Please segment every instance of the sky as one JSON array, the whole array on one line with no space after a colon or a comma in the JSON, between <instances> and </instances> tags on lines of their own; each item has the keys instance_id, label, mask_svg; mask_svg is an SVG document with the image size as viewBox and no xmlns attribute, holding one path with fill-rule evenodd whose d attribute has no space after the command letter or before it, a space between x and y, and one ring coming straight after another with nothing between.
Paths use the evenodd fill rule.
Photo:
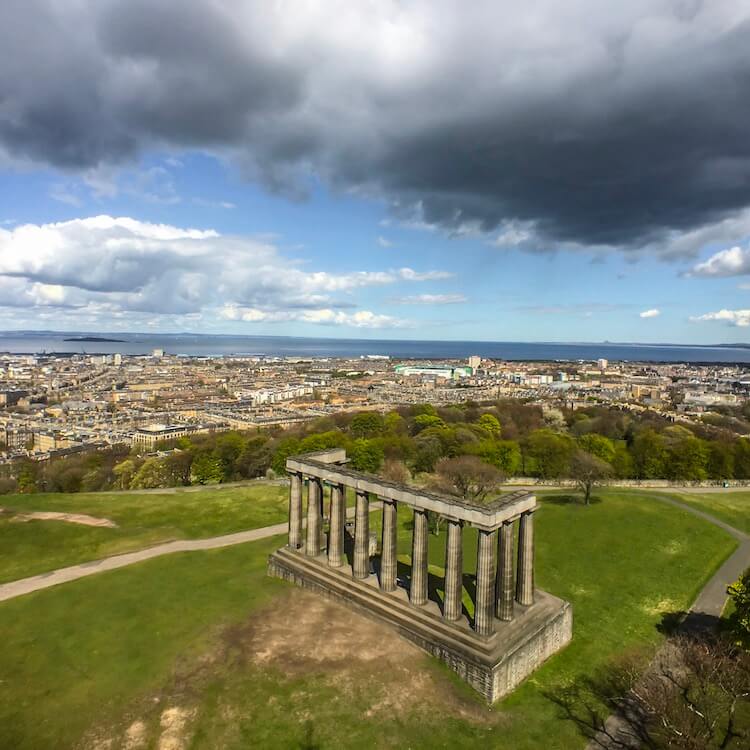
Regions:
<instances>
[{"instance_id":1,"label":"sky","mask_svg":"<svg viewBox=\"0 0 750 750\"><path fill-rule=\"evenodd\" d=\"M511 1L399 0L277 0L273 3L245 0L5 0L0 28L0 330L151 331L373 338L521 341L617 341L709 344L750 341L750 5L743 0Z\"/></svg>"}]
</instances>

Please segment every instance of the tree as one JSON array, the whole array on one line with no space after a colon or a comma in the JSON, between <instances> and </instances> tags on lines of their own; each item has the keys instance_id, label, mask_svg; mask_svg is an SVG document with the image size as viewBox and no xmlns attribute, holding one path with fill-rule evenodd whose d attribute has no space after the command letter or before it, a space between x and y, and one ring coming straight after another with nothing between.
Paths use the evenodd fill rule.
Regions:
<instances>
[{"instance_id":1,"label":"tree","mask_svg":"<svg viewBox=\"0 0 750 750\"><path fill-rule=\"evenodd\" d=\"M481 502L491 493L496 490L503 477L501 472L495 467L482 461L475 456L464 455L453 458L442 458L435 467L436 477L436 485L438 489L470 501Z\"/></svg>"},{"instance_id":2,"label":"tree","mask_svg":"<svg viewBox=\"0 0 750 750\"><path fill-rule=\"evenodd\" d=\"M355 437L364 438L370 438L378 436L383 432L384 426L383 416L377 412L360 412L354 416L350 424L350 431Z\"/></svg>"},{"instance_id":3,"label":"tree","mask_svg":"<svg viewBox=\"0 0 750 750\"><path fill-rule=\"evenodd\" d=\"M600 485L612 476L613 471L611 465L594 455L582 450L577 450L570 459L570 473L583 493L585 506L590 505L591 492L594 487Z\"/></svg>"},{"instance_id":4,"label":"tree","mask_svg":"<svg viewBox=\"0 0 750 750\"><path fill-rule=\"evenodd\" d=\"M222 482L224 477L223 467L220 459L211 453L205 452L195 457L192 463L191 470L191 482L194 484L216 484Z\"/></svg>"},{"instance_id":5,"label":"tree","mask_svg":"<svg viewBox=\"0 0 750 750\"><path fill-rule=\"evenodd\" d=\"M443 456L442 442L436 436L428 434L429 435L420 435L415 441L416 448L412 464L413 469L415 473L424 472L433 472L437 461Z\"/></svg>"},{"instance_id":6,"label":"tree","mask_svg":"<svg viewBox=\"0 0 750 750\"><path fill-rule=\"evenodd\" d=\"M737 644L746 649L750 649L750 570L747 570L739 579L728 587L727 592L733 603L734 610L728 619L730 629L735 638Z\"/></svg>"},{"instance_id":7,"label":"tree","mask_svg":"<svg viewBox=\"0 0 750 750\"><path fill-rule=\"evenodd\" d=\"M113 471L115 478L115 484L118 489L126 489L130 488L132 480L137 470L137 469L134 459L128 458L114 466Z\"/></svg>"},{"instance_id":8,"label":"tree","mask_svg":"<svg viewBox=\"0 0 750 750\"><path fill-rule=\"evenodd\" d=\"M558 478L567 474L569 462L574 449L574 443L569 436L558 434L548 429L539 429L530 434L527 440L527 452L535 461L537 473L542 479Z\"/></svg>"},{"instance_id":9,"label":"tree","mask_svg":"<svg viewBox=\"0 0 750 750\"><path fill-rule=\"evenodd\" d=\"M31 462L25 462L19 471L17 477L18 491L21 493L33 493L37 491L38 467Z\"/></svg>"},{"instance_id":10,"label":"tree","mask_svg":"<svg viewBox=\"0 0 750 750\"><path fill-rule=\"evenodd\" d=\"M484 461L491 464L502 471L505 476L517 474L521 464L521 456L518 442L510 440L484 440L475 445L467 446L464 449L467 454L479 456Z\"/></svg>"},{"instance_id":11,"label":"tree","mask_svg":"<svg viewBox=\"0 0 750 750\"><path fill-rule=\"evenodd\" d=\"M667 453L667 460L665 466L665 475L667 479L686 481L699 481L705 479L707 475L706 468L708 460L708 452L705 442L697 437L689 430L680 426L673 426L664 430L663 436Z\"/></svg>"},{"instance_id":12,"label":"tree","mask_svg":"<svg viewBox=\"0 0 750 750\"><path fill-rule=\"evenodd\" d=\"M281 475L286 475L286 459L291 456L300 453L300 440L295 437L289 437L281 440L277 446L271 462L271 467L276 474Z\"/></svg>"},{"instance_id":13,"label":"tree","mask_svg":"<svg viewBox=\"0 0 750 750\"><path fill-rule=\"evenodd\" d=\"M428 414L421 414L415 417L414 422L415 429L418 433L428 428L435 427L446 427L444 422L439 416Z\"/></svg>"},{"instance_id":14,"label":"tree","mask_svg":"<svg viewBox=\"0 0 750 750\"><path fill-rule=\"evenodd\" d=\"M612 462L614 474L617 478L628 479L633 476L634 470L633 459L625 443L620 441L615 444L615 451Z\"/></svg>"},{"instance_id":15,"label":"tree","mask_svg":"<svg viewBox=\"0 0 750 750\"><path fill-rule=\"evenodd\" d=\"M625 749L639 747L655 750L741 750L748 747L750 736L750 654L725 639L703 633L670 638L650 666L645 667L643 655L631 653L599 670L594 676L579 678L554 699L590 738L597 736L596 746ZM618 720L614 728L608 728L601 713L602 704L608 714L614 714Z\"/></svg>"},{"instance_id":16,"label":"tree","mask_svg":"<svg viewBox=\"0 0 750 750\"><path fill-rule=\"evenodd\" d=\"M734 476L735 464L735 458L732 444L725 441L712 441L708 447L707 473L710 478L720 480L730 479Z\"/></svg>"},{"instance_id":17,"label":"tree","mask_svg":"<svg viewBox=\"0 0 750 750\"><path fill-rule=\"evenodd\" d=\"M634 472L637 479L654 479L663 478L665 474L665 466L668 457L666 447L661 436L649 427L640 431L634 438L631 451L633 458Z\"/></svg>"},{"instance_id":18,"label":"tree","mask_svg":"<svg viewBox=\"0 0 750 750\"><path fill-rule=\"evenodd\" d=\"M167 486L167 479L165 469L161 459L154 457L150 457L141 466L133 478L131 484L131 489L149 489Z\"/></svg>"},{"instance_id":19,"label":"tree","mask_svg":"<svg viewBox=\"0 0 750 750\"><path fill-rule=\"evenodd\" d=\"M390 458L385 460L380 471L380 475L386 480L400 484L406 484L411 479L411 475L405 463L397 459Z\"/></svg>"},{"instance_id":20,"label":"tree","mask_svg":"<svg viewBox=\"0 0 750 750\"><path fill-rule=\"evenodd\" d=\"M163 464L167 486L185 486L191 484L191 473L193 456L190 451L185 451L175 450L163 459Z\"/></svg>"},{"instance_id":21,"label":"tree","mask_svg":"<svg viewBox=\"0 0 750 750\"><path fill-rule=\"evenodd\" d=\"M250 478L264 476L270 465L272 457L272 452L271 447L267 439L263 434L248 440L236 463L236 469L242 477Z\"/></svg>"},{"instance_id":22,"label":"tree","mask_svg":"<svg viewBox=\"0 0 750 750\"><path fill-rule=\"evenodd\" d=\"M0 495L15 494L18 490L18 484L16 480L12 478L8 477L0 477Z\"/></svg>"},{"instance_id":23,"label":"tree","mask_svg":"<svg viewBox=\"0 0 750 750\"><path fill-rule=\"evenodd\" d=\"M615 457L615 448L613 442L608 438L602 435L594 433L587 433L578 438L577 442L581 449L586 452L595 456L611 465Z\"/></svg>"},{"instance_id":24,"label":"tree","mask_svg":"<svg viewBox=\"0 0 750 750\"><path fill-rule=\"evenodd\" d=\"M486 413L481 416L477 422L478 426L487 431L491 435L496 438L500 437L501 431L501 425L498 419L492 414Z\"/></svg>"},{"instance_id":25,"label":"tree","mask_svg":"<svg viewBox=\"0 0 750 750\"><path fill-rule=\"evenodd\" d=\"M734 465L735 469L734 474L735 478L740 479L750 479L750 439L746 437L740 437L735 444L734 453Z\"/></svg>"},{"instance_id":26,"label":"tree","mask_svg":"<svg viewBox=\"0 0 750 750\"><path fill-rule=\"evenodd\" d=\"M380 444L373 440L357 439L352 445L349 451L349 457L351 466L356 470L371 473L377 472L381 465L384 457L383 450Z\"/></svg>"}]
</instances>

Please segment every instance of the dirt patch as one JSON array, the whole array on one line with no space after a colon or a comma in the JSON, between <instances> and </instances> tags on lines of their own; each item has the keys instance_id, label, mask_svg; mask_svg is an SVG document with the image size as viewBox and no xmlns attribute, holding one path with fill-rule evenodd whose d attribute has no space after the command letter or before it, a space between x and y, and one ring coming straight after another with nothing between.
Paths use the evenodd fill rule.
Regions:
<instances>
[{"instance_id":1,"label":"dirt patch","mask_svg":"<svg viewBox=\"0 0 750 750\"><path fill-rule=\"evenodd\" d=\"M273 608L257 614L244 623L226 630L222 638L226 648L259 667L270 667L292 678L319 674L344 694L355 692L367 695L370 703L365 716L423 709L445 712L473 720L487 721L491 716L481 703L466 697L429 664L429 657L390 628L356 613L346 607L306 591L296 590L276 601Z\"/></svg>"},{"instance_id":2,"label":"dirt patch","mask_svg":"<svg viewBox=\"0 0 750 750\"><path fill-rule=\"evenodd\" d=\"M116 528L117 524L110 520L105 518L99 518L84 514L53 512L33 512L13 513L11 517L14 522L25 522L33 520L51 520L77 524L81 525L97 527ZM0 508L0 514L8 512L6 509Z\"/></svg>"},{"instance_id":3,"label":"dirt patch","mask_svg":"<svg viewBox=\"0 0 750 750\"><path fill-rule=\"evenodd\" d=\"M146 746L147 738L147 727L143 721L135 721L129 726L125 732L122 745L124 750L140 750Z\"/></svg>"},{"instance_id":4,"label":"dirt patch","mask_svg":"<svg viewBox=\"0 0 750 750\"><path fill-rule=\"evenodd\" d=\"M477 696L448 677L444 669L392 629L356 613L346 607L309 592L294 589L275 598L272 604L239 624L215 631L211 638L215 646L201 654L186 654L163 689L143 696L126 710L127 718L119 726L95 727L81 745L82 750L97 750L103 736L113 742L106 750L182 750L189 747L198 728L209 726L218 747L222 737L232 737L237 724L254 720L252 716L276 715L278 721L313 727L320 710L335 718L338 706L355 707L364 721L392 721L397 717L431 723L436 715L446 716L489 727L505 722L502 712L490 710ZM268 694L249 706L235 700L230 689L216 705L206 705L203 699L207 686L232 685L234 680L253 679L252 675L270 677ZM274 683L285 687L275 695ZM321 700L330 705L316 705Z\"/></svg>"},{"instance_id":5,"label":"dirt patch","mask_svg":"<svg viewBox=\"0 0 750 750\"><path fill-rule=\"evenodd\" d=\"M160 721L161 729L161 734L158 745L158 750L183 750L187 744L187 727L190 720L193 716L195 712L177 706L169 708L162 712Z\"/></svg>"}]
</instances>

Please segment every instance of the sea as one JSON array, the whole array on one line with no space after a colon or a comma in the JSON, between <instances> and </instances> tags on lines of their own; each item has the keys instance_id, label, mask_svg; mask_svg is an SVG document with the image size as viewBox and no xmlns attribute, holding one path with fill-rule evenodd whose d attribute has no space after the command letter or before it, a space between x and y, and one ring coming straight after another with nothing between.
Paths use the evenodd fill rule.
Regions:
<instances>
[{"instance_id":1,"label":"sea","mask_svg":"<svg viewBox=\"0 0 750 750\"><path fill-rule=\"evenodd\" d=\"M355 358L370 355L388 356L397 359L464 359L471 355L513 361L591 361L603 358L610 361L712 363L750 363L750 346L721 346L594 342L581 343L399 340L314 338L275 336L247 336L176 333L106 333L30 331L26 332L0 332L0 353L51 354L110 354L145 355L159 348L172 355L212 357L233 356L295 357L304 358ZM85 337L119 339L119 341L68 341L64 339Z\"/></svg>"}]
</instances>

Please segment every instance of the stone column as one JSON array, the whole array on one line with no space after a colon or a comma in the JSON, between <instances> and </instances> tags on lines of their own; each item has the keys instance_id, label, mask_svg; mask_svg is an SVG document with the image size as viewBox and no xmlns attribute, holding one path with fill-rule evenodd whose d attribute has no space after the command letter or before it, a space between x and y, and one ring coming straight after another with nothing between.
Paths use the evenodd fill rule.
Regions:
<instances>
[{"instance_id":1,"label":"stone column","mask_svg":"<svg viewBox=\"0 0 750 750\"><path fill-rule=\"evenodd\" d=\"M517 566L516 599L521 605L531 605L534 600L534 549L533 526L533 511L522 513L519 523Z\"/></svg>"},{"instance_id":2,"label":"stone column","mask_svg":"<svg viewBox=\"0 0 750 750\"><path fill-rule=\"evenodd\" d=\"M462 543L462 523L456 520L448 519L446 547L444 616L446 620L454 621L460 619L462 612L462 580L463 566Z\"/></svg>"},{"instance_id":3,"label":"stone column","mask_svg":"<svg viewBox=\"0 0 750 750\"><path fill-rule=\"evenodd\" d=\"M357 491L356 496L354 554L353 574L355 578L362 579L366 578L370 575L369 562L369 496L367 492L361 492Z\"/></svg>"},{"instance_id":4,"label":"stone column","mask_svg":"<svg viewBox=\"0 0 750 750\"><path fill-rule=\"evenodd\" d=\"M320 533L322 526L322 485L321 480L316 477L310 477L308 485L307 521L305 554L309 556L317 556L320 552Z\"/></svg>"},{"instance_id":5,"label":"stone column","mask_svg":"<svg viewBox=\"0 0 750 750\"><path fill-rule=\"evenodd\" d=\"M382 550L380 572L380 588L384 591L392 591L396 589L397 562L397 508L396 501L388 499L383 499L382 520Z\"/></svg>"},{"instance_id":6,"label":"stone column","mask_svg":"<svg viewBox=\"0 0 750 750\"><path fill-rule=\"evenodd\" d=\"M331 489L330 516L330 530L328 544L328 564L332 567L340 567L343 562L344 538L345 508L345 487L342 485L333 485Z\"/></svg>"},{"instance_id":7,"label":"stone column","mask_svg":"<svg viewBox=\"0 0 750 750\"><path fill-rule=\"evenodd\" d=\"M481 635L490 635L493 631L493 620L495 612L496 537L496 531L487 531L479 528L478 537L475 609L475 617L474 630Z\"/></svg>"},{"instance_id":8,"label":"stone column","mask_svg":"<svg viewBox=\"0 0 750 750\"><path fill-rule=\"evenodd\" d=\"M422 605L426 603L428 598L428 518L426 510L414 508L414 521L411 563L412 567L409 597L412 605Z\"/></svg>"},{"instance_id":9,"label":"stone column","mask_svg":"<svg viewBox=\"0 0 750 750\"><path fill-rule=\"evenodd\" d=\"M290 479L289 520L288 545L290 549L295 550L301 546L302 542L302 475L298 473L291 473Z\"/></svg>"},{"instance_id":10,"label":"stone column","mask_svg":"<svg viewBox=\"0 0 750 750\"><path fill-rule=\"evenodd\" d=\"M325 514L324 510L325 494L325 489L326 485L321 481L321 489L319 495L320 516L321 520L319 531L319 541L318 550L325 550L326 548ZM329 507L329 513L330 511L330 505Z\"/></svg>"},{"instance_id":11,"label":"stone column","mask_svg":"<svg viewBox=\"0 0 750 750\"><path fill-rule=\"evenodd\" d=\"M504 621L513 620L514 608L513 532L514 528L513 521L507 521L502 525L498 538L498 564L496 586L496 613L498 618Z\"/></svg>"}]
</instances>

